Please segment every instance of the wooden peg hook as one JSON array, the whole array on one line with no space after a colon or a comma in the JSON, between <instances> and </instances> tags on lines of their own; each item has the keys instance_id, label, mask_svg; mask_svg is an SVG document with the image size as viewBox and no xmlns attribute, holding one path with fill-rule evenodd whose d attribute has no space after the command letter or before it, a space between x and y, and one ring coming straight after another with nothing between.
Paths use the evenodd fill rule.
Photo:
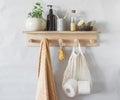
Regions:
<instances>
[{"instance_id":1,"label":"wooden peg hook","mask_svg":"<svg viewBox=\"0 0 120 100\"><path fill-rule=\"evenodd\" d=\"M77 46L80 42L78 39L74 39L74 42Z\"/></svg>"},{"instance_id":2,"label":"wooden peg hook","mask_svg":"<svg viewBox=\"0 0 120 100\"><path fill-rule=\"evenodd\" d=\"M96 41L92 39L91 39L90 42L90 44L92 44Z\"/></svg>"},{"instance_id":3,"label":"wooden peg hook","mask_svg":"<svg viewBox=\"0 0 120 100\"><path fill-rule=\"evenodd\" d=\"M60 48L62 48L63 44L63 40L61 39L58 40Z\"/></svg>"}]
</instances>

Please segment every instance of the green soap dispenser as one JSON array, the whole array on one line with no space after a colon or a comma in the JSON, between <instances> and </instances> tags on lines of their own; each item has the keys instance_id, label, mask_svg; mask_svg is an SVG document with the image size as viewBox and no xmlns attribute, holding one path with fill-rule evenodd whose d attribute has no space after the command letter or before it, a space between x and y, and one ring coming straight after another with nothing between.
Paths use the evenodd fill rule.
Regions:
<instances>
[{"instance_id":1,"label":"green soap dispenser","mask_svg":"<svg viewBox=\"0 0 120 100\"><path fill-rule=\"evenodd\" d=\"M47 29L46 27L47 31L55 31L56 29L56 17L53 13L53 9L51 8L54 6L50 5L47 5L47 7L50 7L49 12L49 14L47 16Z\"/></svg>"}]
</instances>

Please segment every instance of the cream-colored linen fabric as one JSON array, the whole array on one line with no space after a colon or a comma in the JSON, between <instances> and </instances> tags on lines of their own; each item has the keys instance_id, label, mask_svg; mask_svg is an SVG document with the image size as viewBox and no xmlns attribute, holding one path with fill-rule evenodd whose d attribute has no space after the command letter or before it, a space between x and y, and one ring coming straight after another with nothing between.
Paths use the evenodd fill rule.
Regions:
<instances>
[{"instance_id":1,"label":"cream-colored linen fabric","mask_svg":"<svg viewBox=\"0 0 120 100\"><path fill-rule=\"evenodd\" d=\"M36 100L57 100L57 95L55 86L53 74L52 70L52 66L50 57L49 44L48 40L46 39L45 39L41 41L40 46L40 54L39 58L38 73L38 84L37 89Z\"/></svg>"}]
</instances>

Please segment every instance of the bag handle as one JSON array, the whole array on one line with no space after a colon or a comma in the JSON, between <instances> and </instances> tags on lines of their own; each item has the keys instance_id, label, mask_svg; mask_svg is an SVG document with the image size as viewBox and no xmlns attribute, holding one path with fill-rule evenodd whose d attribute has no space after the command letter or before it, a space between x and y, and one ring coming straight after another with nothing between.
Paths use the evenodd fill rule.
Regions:
<instances>
[{"instance_id":1,"label":"bag handle","mask_svg":"<svg viewBox=\"0 0 120 100\"><path fill-rule=\"evenodd\" d=\"M82 51L80 41L77 39L74 40L74 42L78 45L74 46L73 47L73 51L74 53L76 48L74 47L78 47L79 52L83 57L84 55Z\"/></svg>"},{"instance_id":2,"label":"bag handle","mask_svg":"<svg viewBox=\"0 0 120 100\"><path fill-rule=\"evenodd\" d=\"M81 63L85 63L88 64L84 55L82 51L80 41L77 39L73 40L76 42L77 42L77 46L82 57L83 57L84 61L83 62L83 59ZM87 70L88 78L88 79L90 82L92 88L92 80L90 71L88 67L89 66L83 66L87 68L84 68ZM73 52L75 52L75 47L73 47ZM80 64L80 66L81 66L81 65Z\"/></svg>"},{"instance_id":3,"label":"bag handle","mask_svg":"<svg viewBox=\"0 0 120 100\"><path fill-rule=\"evenodd\" d=\"M82 56L84 56L83 52L82 51L80 41L78 44L79 50Z\"/></svg>"},{"instance_id":4,"label":"bag handle","mask_svg":"<svg viewBox=\"0 0 120 100\"><path fill-rule=\"evenodd\" d=\"M86 74L88 78L88 81L90 81L90 86L92 87L93 82L92 84L92 78L91 73L88 67L88 64L86 58L83 53L80 46L80 42L79 44L79 50L81 50L81 54L83 58L82 57L82 62L80 63L85 63L87 65L84 66L84 70L87 70L87 74Z\"/></svg>"}]
</instances>

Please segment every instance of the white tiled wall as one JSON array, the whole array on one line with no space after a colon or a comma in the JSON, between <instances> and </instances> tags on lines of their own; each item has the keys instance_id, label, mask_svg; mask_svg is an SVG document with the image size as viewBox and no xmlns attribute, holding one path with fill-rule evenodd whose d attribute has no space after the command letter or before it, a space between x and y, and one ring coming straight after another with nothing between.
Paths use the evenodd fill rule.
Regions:
<instances>
[{"instance_id":1,"label":"white tiled wall","mask_svg":"<svg viewBox=\"0 0 120 100\"><path fill-rule=\"evenodd\" d=\"M71 48L65 48L66 56L66 60L63 62L59 62L57 58L57 52L58 48L51 48L51 53L52 61L57 89L58 96L59 100L120 100L120 27L120 11L119 13L120 5L120 0L42 0L44 6L50 3L54 4L56 9L67 10L67 11L73 8L77 9L78 12L82 12L86 15L88 20L97 19L97 27L101 30L100 39L100 45L96 47L90 47L86 49L86 54L88 61L90 65L90 69L92 73L94 85L92 95L80 96L73 98L69 98L65 96L62 90L61 85L63 73L67 63L71 50ZM22 32L24 29L24 24L26 19L26 15L33 5L37 0L0 0L0 100L35 100L36 89L37 81L37 68L39 49L38 47L34 48L25 46L25 36ZM54 63L53 61L54 58Z\"/></svg>"}]
</instances>

